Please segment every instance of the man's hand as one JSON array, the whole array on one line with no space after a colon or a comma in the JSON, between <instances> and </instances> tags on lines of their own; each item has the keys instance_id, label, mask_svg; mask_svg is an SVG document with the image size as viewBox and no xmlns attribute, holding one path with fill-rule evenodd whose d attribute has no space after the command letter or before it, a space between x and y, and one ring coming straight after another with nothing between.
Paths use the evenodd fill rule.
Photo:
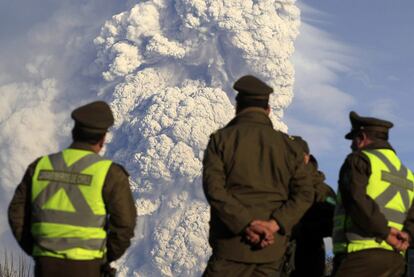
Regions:
<instances>
[{"instance_id":1,"label":"man's hand","mask_svg":"<svg viewBox=\"0 0 414 277\"><path fill-rule=\"evenodd\" d=\"M410 235L407 232L401 231L397 234L397 238L401 241L402 241L402 245L400 251L406 251L410 245L411 239Z\"/></svg>"},{"instance_id":2,"label":"man's hand","mask_svg":"<svg viewBox=\"0 0 414 277\"><path fill-rule=\"evenodd\" d=\"M274 243L274 235L279 229L279 227L275 220L272 219L268 221L256 220L251 222L248 228L246 228L246 239L251 243L256 245L260 244L260 247L263 248L268 246Z\"/></svg>"},{"instance_id":3,"label":"man's hand","mask_svg":"<svg viewBox=\"0 0 414 277\"><path fill-rule=\"evenodd\" d=\"M410 241L410 237L408 233L400 231L392 227L391 227L387 238L386 241L390 246L392 246L395 251L404 251L408 248Z\"/></svg>"},{"instance_id":4,"label":"man's hand","mask_svg":"<svg viewBox=\"0 0 414 277\"><path fill-rule=\"evenodd\" d=\"M261 239L261 232L256 230L255 231L250 226L246 228L245 233L246 238L250 243L255 245L259 243L260 243Z\"/></svg>"}]
</instances>

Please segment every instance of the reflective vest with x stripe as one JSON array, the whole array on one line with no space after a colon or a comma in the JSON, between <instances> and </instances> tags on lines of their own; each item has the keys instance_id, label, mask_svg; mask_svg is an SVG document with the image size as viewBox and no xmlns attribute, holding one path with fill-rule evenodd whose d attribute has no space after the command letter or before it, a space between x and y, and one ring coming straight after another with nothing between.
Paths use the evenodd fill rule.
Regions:
<instances>
[{"instance_id":1,"label":"reflective vest with x stripe","mask_svg":"<svg viewBox=\"0 0 414 277\"><path fill-rule=\"evenodd\" d=\"M61 152L47 156L42 157L37 164L32 181L31 203L32 205L31 232L35 242L32 256L48 256L65 259L80 260L90 260L103 257L106 251L106 232L104 228L106 221L106 210L102 195L103 186L107 173L112 162L104 159L98 155L90 151L74 149L66 149Z\"/></svg>"},{"instance_id":2,"label":"reflective vest with x stripe","mask_svg":"<svg viewBox=\"0 0 414 277\"><path fill-rule=\"evenodd\" d=\"M393 150L385 149L375 149L377 150L362 151L369 159L371 166L371 173L366 190L367 195L375 201L386 218L388 222L388 226L401 230L408 211L412 203L414 195L414 177L412 172L403 165ZM375 238L367 236L366 232L353 223L351 218L347 216L343 206L340 194L338 192L338 199L334 217L333 244L335 254L342 253L349 253L374 248L381 248L389 250L393 250L391 246L384 241L376 241Z\"/></svg>"}]
</instances>

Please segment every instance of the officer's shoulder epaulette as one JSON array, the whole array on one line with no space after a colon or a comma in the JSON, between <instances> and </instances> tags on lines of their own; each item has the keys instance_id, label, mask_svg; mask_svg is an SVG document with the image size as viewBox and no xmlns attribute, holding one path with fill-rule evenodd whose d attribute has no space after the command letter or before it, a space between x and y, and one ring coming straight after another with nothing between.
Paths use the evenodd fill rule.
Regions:
<instances>
[{"instance_id":1,"label":"officer's shoulder epaulette","mask_svg":"<svg viewBox=\"0 0 414 277\"><path fill-rule=\"evenodd\" d=\"M288 143L293 142L295 141L295 137L286 133L279 131L282 136Z\"/></svg>"}]
</instances>

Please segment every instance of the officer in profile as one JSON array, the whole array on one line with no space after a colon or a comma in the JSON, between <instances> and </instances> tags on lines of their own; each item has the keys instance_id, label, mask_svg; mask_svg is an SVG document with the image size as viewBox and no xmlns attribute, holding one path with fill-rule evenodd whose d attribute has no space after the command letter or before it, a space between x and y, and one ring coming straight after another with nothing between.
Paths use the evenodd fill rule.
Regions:
<instances>
[{"instance_id":1,"label":"officer in profile","mask_svg":"<svg viewBox=\"0 0 414 277\"><path fill-rule=\"evenodd\" d=\"M279 276L282 262L291 230L311 204L314 196L314 190L309 178L308 169L303 162L303 156L294 144L293 138L273 128L269 115L270 109L268 101L273 89L255 77L248 75L237 80L233 87L238 93L236 100L237 104L236 115L226 126L211 135L203 160L203 187L206 198L211 207L211 213L209 241L213 252L203 276L237 277L250 276Z\"/></svg>"},{"instance_id":2,"label":"officer in profile","mask_svg":"<svg viewBox=\"0 0 414 277\"><path fill-rule=\"evenodd\" d=\"M308 277L320 277L325 275L325 264L326 256L323 238L331 236L333 227L333 218L336 201L336 197L335 193L331 187L325 183L325 174L318 169L318 163L315 157L310 154L310 150L307 142L298 136L294 136L295 140L303 154L304 163L309 164L312 183L315 190L315 196L312 206L306 212L297 225L293 229L289 249L287 254L286 269L284 269L286 276L297 277L307 276ZM289 269L293 270L291 274Z\"/></svg>"},{"instance_id":3,"label":"officer in profile","mask_svg":"<svg viewBox=\"0 0 414 277\"><path fill-rule=\"evenodd\" d=\"M38 158L28 166L23 178L16 190L8 210L9 223L15 238L23 250L35 259L35 276L59 277L72 276L86 276L91 277L111 274L109 263L119 258L127 249L133 236L136 219L136 211L129 183L128 174L122 166L98 155L104 144L107 130L113 125L114 119L110 108L105 102L97 101L77 108L72 113L75 125L72 131L73 143L67 148L59 152Z\"/></svg>"},{"instance_id":4,"label":"officer in profile","mask_svg":"<svg viewBox=\"0 0 414 277\"><path fill-rule=\"evenodd\" d=\"M345 138L353 141L351 147L353 152L347 156L340 170L337 205L335 212L333 238L335 258L334 263L334 276L340 277L351 276L402 276L405 268L404 253L414 234L414 210L412 206L414 185L414 177L412 171L404 165L388 141L389 129L393 127L392 123L388 121L369 117L362 117L351 111L350 116L352 128Z\"/></svg>"}]
</instances>

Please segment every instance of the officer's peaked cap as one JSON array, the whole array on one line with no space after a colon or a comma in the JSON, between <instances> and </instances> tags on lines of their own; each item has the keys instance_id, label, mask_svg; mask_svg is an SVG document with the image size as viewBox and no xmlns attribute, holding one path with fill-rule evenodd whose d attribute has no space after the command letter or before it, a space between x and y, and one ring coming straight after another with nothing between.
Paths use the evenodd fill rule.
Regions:
<instances>
[{"instance_id":1,"label":"officer's peaked cap","mask_svg":"<svg viewBox=\"0 0 414 277\"><path fill-rule=\"evenodd\" d=\"M264 100L268 100L269 94L273 93L273 88L269 86L261 80L251 75L247 75L238 79L234 84L233 88L240 93L236 96L250 99Z\"/></svg>"},{"instance_id":2,"label":"officer's peaked cap","mask_svg":"<svg viewBox=\"0 0 414 277\"><path fill-rule=\"evenodd\" d=\"M106 102L102 101L95 101L82 106L77 108L72 112L71 116L75 121L76 126L88 132L97 133L105 133L108 129L114 122L114 118L111 110L109 106Z\"/></svg>"},{"instance_id":3,"label":"officer's peaked cap","mask_svg":"<svg viewBox=\"0 0 414 277\"><path fill-rule=\"evenodd\" d=\"M370 117L363 117L359 115L355 112L351 111L349 115L349 117L351 122L352 128L350 132L346 134L345 138L348 139L353 139L356 134L360 131L373 131L388 134L389 129L393 127L393 123L392 122L381 119Z\"/></svg>"}]
</instances>

